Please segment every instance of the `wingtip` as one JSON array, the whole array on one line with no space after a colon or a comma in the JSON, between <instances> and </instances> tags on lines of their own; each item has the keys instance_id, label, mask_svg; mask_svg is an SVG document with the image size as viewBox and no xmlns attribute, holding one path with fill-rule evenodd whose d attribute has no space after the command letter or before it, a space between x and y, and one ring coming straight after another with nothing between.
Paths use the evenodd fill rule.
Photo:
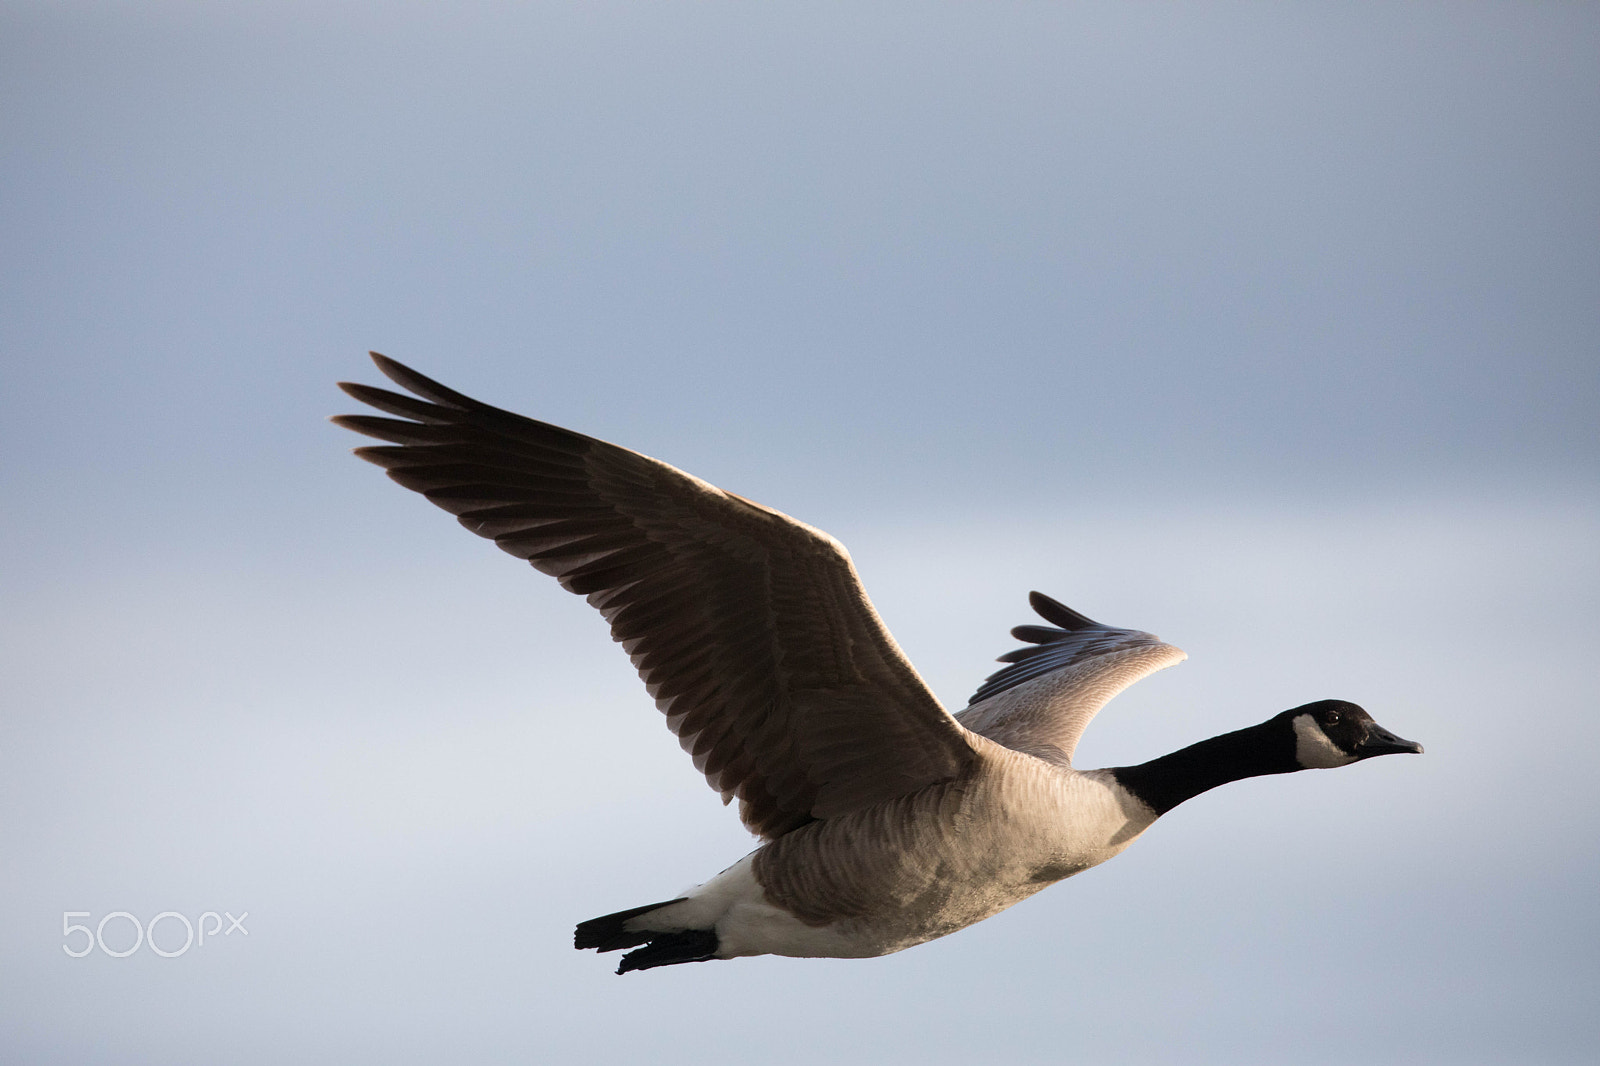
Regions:
<instances>
[{"instance_id":1,"label":"wingtip","mask_svg":"<svg viewBox=\"0 0 1600 1066\"><path fill-rule=\"evenodd\" d=\"M369 355L379 370L390 380L409 392L438 405L459 410L495 410L486 405L451 389L398 361L375 351L369 351Z\"/></svg>"},{"instance_id":2,"label":"wingtip","mask_svg":"<svg viewBox=\"0 0 1600 1066\"><path fill-rule=\"evenodd\" d=\"M407 377L416 375L415 371L398 361L376 351L368 351L369 356L377 368L388 378L398 384L405 386Z\"/></svg>"},{"instance_id":3,"label":"wingtip","mask_svg":"<svg viewBox=\"0 0 1600 1066\"><path fill-rule=\"evenodd\" d=\"M352 420L362 416L338 415L327 416L328 422L343 429L350 430L368 436L372 434L358 427ZM361 448L354 448L351 453L359 455Z\"/></svg>"},{"instance_id":4,"label":"wingtip","mask_svg":"<svg viewBox=\"0 0 1600 1066\"><path fill-rule=\"evenodd\" d=\"M1029 603L1031 608L1042 617L1056 625L1068 630L1073 630L1100 625L1085 615L1063 604L1044 593L1034 590L1029 593Z\"/></svg>"}]
</instances>

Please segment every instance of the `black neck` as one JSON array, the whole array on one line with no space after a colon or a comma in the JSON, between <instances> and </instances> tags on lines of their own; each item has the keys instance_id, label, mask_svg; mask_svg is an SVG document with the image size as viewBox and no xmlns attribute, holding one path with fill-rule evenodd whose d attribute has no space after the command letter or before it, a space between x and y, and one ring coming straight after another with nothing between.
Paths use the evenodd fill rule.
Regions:
<instances>
[{"instance_id":1,"label":"black neck","mask_svg":"<svg viewBox=\"0 0 1600 1066\"><path fill-rule=\"evenodd\" d=\"M1116 781L1161 815L1194 796L1226 783L1249 777L1290 772L1302 769L1295 756L1294 733L1287 723L1275 718L1259 725L1217 736L1137 766L1112 768Z\"/></svg>"}]
</instances>

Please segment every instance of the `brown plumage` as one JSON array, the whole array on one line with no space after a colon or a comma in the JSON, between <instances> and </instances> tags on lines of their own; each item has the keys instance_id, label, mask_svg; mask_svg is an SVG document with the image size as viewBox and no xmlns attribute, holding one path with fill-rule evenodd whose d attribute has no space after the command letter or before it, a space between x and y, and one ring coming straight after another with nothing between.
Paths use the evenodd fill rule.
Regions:
<instances>
[{"instance_id":1,"label":"brown plumage","mask_svg":"<svg viewBox=\"0 0 1600 1066\"><path fill-rule=\"evenodd\" d=\"M558 580L602 611L685 750L725 800L739 798L741 819L754 833L771 840L809 821L872 805L957 776L974 759L968 733L944 710L883 627L842 544L818 530L630 450L472 400L374 352L379 369L421 399L370 386L340 383L348 395L399 418L356 415L335 416L338 425L392 443L360 448L356 454L386 469L391 478L457 516L462 525Z\"/></svg>"}]
</instances>

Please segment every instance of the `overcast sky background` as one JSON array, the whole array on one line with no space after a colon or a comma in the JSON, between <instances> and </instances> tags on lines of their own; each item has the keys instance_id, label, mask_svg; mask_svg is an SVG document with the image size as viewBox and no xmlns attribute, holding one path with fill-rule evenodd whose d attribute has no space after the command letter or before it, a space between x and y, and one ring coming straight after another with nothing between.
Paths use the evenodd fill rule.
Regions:
<instances>
[{"instance_id":1,"label":"overcast sky background","mask_svg":"<svg viewBox=\"0 0 1600 1066\"><path fill-rule=\"evenodd\" d=\"M115 4L0 3L0 456L0 1040L8 1060L45 1063L722 1062L1578 1063L1600 1042L1600 775L1595 775L1600 531L1600 8L1589 4ZM1192 657L1121 696L1086 735L1080 765L1133 763L1319 697L1353 698L1428 754L1232 785L1178 809L1122 857L958 935L877 961L748 959L613 977L614 959L570 950L575 921L668 896L742 856L750 839L694 772L590 609L346 454L358 441L323 420L353 408L334 380L378 381L369 347L493 403L637 448L829 530L849 545L885 620L943 700L962 706L1039 588L1104 621L1156 631ZM61 913L249 911L246 929L175 956L66 957Z\"/></svg>"}]
</instances>

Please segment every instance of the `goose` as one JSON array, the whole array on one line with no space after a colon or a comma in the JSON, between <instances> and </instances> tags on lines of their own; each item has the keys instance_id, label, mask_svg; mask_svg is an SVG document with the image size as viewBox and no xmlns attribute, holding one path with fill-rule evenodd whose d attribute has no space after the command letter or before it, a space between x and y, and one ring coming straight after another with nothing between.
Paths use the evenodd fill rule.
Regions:
<instances>
[{"instance_id":1,"label":"goose","mask_svg":"<svg viewBox=\"0 0 1600 1066\"><path fill-rule=\"evenodd\" d=\"M585 920L575 928L574 947L624 953L617 972L756 955L859 958L895 953L977 923L1059 881L1115 857L1172 808L1221 784L1255 776L1343 766L1382 755L1423 751L1380 726L1357 704L1327 698L1141 764L1081 771L1071 764L1078 738L1101 707L1134 682L1187 656L1149 633L1103 625L1036 591L1029 602L1046 623L1013 629L1021 643L954 716L936 699L880 621L843 546L829 534L639 453L470 399L385 356L371 353L381 373L411 394L342 382L345 393L384 414L336 415L334 423L388 443L355 451L512 555L525 560L600 610L694 765L762 843L730 868L673 898Z\"/></svg>"}]
</instances>

